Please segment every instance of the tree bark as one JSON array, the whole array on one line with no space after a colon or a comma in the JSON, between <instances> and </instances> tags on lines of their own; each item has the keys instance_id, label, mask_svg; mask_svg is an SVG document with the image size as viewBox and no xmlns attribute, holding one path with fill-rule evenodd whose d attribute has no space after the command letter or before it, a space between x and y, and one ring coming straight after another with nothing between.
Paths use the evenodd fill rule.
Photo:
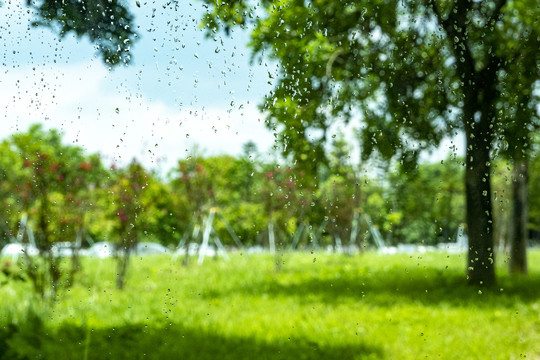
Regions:
<instances>
[{"instance_id":1,"label":"tree bark","mask_svg":"<svg viewBox=\"0 0 540 360\"><path fill-rule=\"evenodd\" d=\"M493 222L491 188L491 152L494 135L493 124L495 119L494 102L497 97L495 82L495 66L492 64L483 71L472 76L475 85L465 87L464 126L467 139L465 180L466 184L466 216L469 242L467 272L469 283L473 285L491 285L495 283L495 253L493 235Z\"/></svg>"},{"instance_id":2,"label":"tree bark","mask_svg":"<svg viewBox=\"0 0 540 360\"><path fill-rule=\"evenodd\" d=\"M490 152L488 147L476 138L469 136L467 138L467 153L465 177L466 185L466 217L467 221L469 245L467 269L468 282L475 285L489 285L495 283L492 210L491 197L490 174Z\"/></svg>"},{"instance_id":3,"label":"tree bark","mask_svg":"<svg viewBox=\"0 0 540 360\"><path fill-rule=\"evenodd\" d=\"M447 35L452 47L456 61L456 72L462 83L463 99L463 116L462 120L467 142L465 179L466 187L466 218L469 242L467 270L468 282L474 285L489 285L495 283L494 251L490 170L490 158L493 140L494 122L496 115L494 105L498 94L496 85L497 79L497 73L501 63L494 53L487 54L487 61L485 67L479 70L477 60L473 57L468 36L468 14L472 7L472 3L464 0L455 1L453 8L445 18L435 2L431 2L435 16ZM497 18L506 1L502 0L497 2L492 17Z\"/></svg>"},{"instance_id":4,"label":"tree bark","mask_svg":"<svg viewBox=\"0 0 540 360\"><path fill-rule=\"evenodd\" d=\"M124 288L127 271L128 266L130 258L130 250L129 248L125 248L121 250L121 254L118 255L117 264L117 270L116 287L120 290Z\"/></svg>"},{"instance_id":5,"label":"tree bark","mask_svg":"<svg viewBox=\"0 0 540 360\"><path fill-rule=\"evenodd\" d=\"M527 230L528 212L528 164L527 159L515 160L513 172L514 172L513 187L513 204L511 233L510 244L510 258L509 269L510 273L516 273L527 274L527 256L526 256L528 236Z\"/></svg>"}]
</instances>

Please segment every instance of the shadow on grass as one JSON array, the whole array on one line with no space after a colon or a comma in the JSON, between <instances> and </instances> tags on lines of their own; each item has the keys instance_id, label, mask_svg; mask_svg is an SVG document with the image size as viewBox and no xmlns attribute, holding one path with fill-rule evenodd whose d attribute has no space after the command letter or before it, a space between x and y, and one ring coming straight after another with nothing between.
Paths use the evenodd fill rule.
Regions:
<instances>
[{"instance_id":1,"label":"shadow on grass","mask_svg":"<svg viewBox=\"0 0 540 360\"><path fill-rule=\"evenodd\" d=\"M501 307L514 307L517 302L530 303L540 300L540 275L535 275L511 277L507 275L500 276L496 285L488 288L468 285L464 274L455 271L433 268L428 270L406 272L402 269L395 269L365 274L350 274L334 276L292 276L286 273L269 276L265 281L235 290L239 291L248 296L257 296L265 294L280 296L295 296L300 301L321 301L332 304L353 300L376 306L394 306L404 304L439 305L446 304L452 306Z\"/></svg>"},{"instance_id":2,"label":"shadow on grass","mask_svg":"<svg viewBox=\"0 0 540 360\"><path fill-rule=\"evenodd\" d=\"M251 338L241 337L225 337L212 332L190 329L173 323L160 328L148 327L142 324L134 324L113 328L90 330L78 325L65 324L56 329L45 329L40 320L28 324L24 324L21 328L0 332L0 353L0 359L117 359L264 359L376 359L384 357L381 350L361 344L346 346L322 347L318 344L286 339L270 343Z\"/></svg>"}]
</instances>

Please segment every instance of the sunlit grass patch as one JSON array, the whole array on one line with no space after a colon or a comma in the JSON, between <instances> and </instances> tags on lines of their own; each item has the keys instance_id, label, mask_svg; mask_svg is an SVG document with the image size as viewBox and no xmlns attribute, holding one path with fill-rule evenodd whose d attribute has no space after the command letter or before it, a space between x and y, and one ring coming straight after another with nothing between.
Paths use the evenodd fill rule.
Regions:
<instances>
[{"instance_id":1,"label":"sunlit grass patch","mask_svg":"<svg viewBox=\"0 0 540 360\"><path fill-rule=\"evenodd\" d=\"M201 267L193 263L186 267L165 257L132 258L125 290L117 290L114 285L115 268L113 259L86 259L77 284L61 294L53 308L42 308L24 283L13 283L0 288L2 305L0 314L4 329L15 328L13 335L3 332L7 354L15 353L17 345L36 350L26 358L41 355L45 358L100 358L287 359L413 359L429 357L448 359L512 359L524 354L534 358L540 353L540 272L539 251L531 253L531 276L510 278L504 270L504 257L500 256L499 283L493 288L470 287L466 284L464 271L465 255L449 255L441 253L384 255L369 253L354 256L300 253L286 253L280 256L232 254L230 261L208 259ZM282 262L276 271L275 260Z\"/></svg>"}]
</instances>

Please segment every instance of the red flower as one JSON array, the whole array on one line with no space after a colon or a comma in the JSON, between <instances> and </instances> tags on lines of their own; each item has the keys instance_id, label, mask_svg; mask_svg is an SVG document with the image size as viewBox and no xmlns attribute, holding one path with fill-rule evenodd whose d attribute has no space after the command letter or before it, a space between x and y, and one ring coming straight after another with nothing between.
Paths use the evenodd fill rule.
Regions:
<instances>
[{"instance_id":1,"label":"red flower","mask_svg":"<svg viewBox=\"0 0 540 360\"><path fill-rule=\"evenodd\" d=\"M51 171L55 171L58 170L59 166L59 164L57 163L55 163L51 165L50 168Z\"/></svg>"},{"instance_id":2,"label":"red flower","mask_svg":"<svg viewBox=\"0 0 540 360\"><path fill-rule=\"evenodd\" d=\"M84 170L88 170L88 171L92 169L92 165L91 164L87 162L84 162L79 165L80 170L81 169ZM114 165L113 163L112 167Z\"/></svg>"},{"instance_id":3,"label":"red flower","mask_svg":"<svg viewBox=\"0 0 540 360\"><path fill-rule=\"evenodd\" d=\"M268 179L272 179L274 176L273 172L268 172L266 175Z\"/></svg>"},{"instance_id":4,"label":"red flower","mask_svg":"<svg viewBox=\"0 0 540 360\"><path fill-rule=\"evenodd\" d=\"M122 209L119 209L117 213L118 216L120 221L123 222L127 222L129 219L127 215L126 215Z\"/></svg>"}]
</instances>

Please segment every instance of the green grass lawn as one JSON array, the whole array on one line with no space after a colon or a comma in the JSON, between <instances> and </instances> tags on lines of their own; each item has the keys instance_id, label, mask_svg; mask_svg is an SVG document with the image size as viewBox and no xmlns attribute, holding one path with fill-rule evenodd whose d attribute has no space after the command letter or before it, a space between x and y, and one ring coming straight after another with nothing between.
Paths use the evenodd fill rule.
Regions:
<instances>
[{"instance_id":1,"label":"green grass lawn","mask_svg":"<svg viewBox=\"0 0 540 360\"><path fill-rule=\"evenodd\" d=\"M121 291L114 288L115 268L113 260L86 259L77 284L60 294L54 307L47 309L31 295L29 284L9 283L0 288L0 359L422 359L540 359L540 251L531 251L529 257L531 274L527 277L508 277L503 256L499 256L499 282L495 288L481 289L465 285L465 255L448 255L443 253L384 255L369 253L355 256L297 253L281 256L281 270L276 272L274 256L232 254L230 261L208 259L202 266L192 265L184 267L166 257L133 258L125 289Z\"/></svg>"}]
</instances>

